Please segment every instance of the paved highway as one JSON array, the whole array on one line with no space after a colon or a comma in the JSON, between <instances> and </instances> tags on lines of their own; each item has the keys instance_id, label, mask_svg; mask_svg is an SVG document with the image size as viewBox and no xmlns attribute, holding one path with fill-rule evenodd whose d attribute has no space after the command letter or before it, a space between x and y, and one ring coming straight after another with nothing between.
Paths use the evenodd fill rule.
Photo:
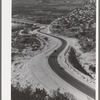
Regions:
<instances>
[{"instance_id":1,"label":"paved highway","mask_svg":"<svg viewBox=\"0 0 100 100\"><path fill-rule=\"evenodd\" d=\"M62 78L64 80L77 89L89 96L94 99L95 99L95 90L89 87L80 81L78 80L68 73L62 68L61 67L58 62L57 58L58 56L66 46L67 44L67 43L64 39L56 37L57 38L61 40L62 41L62 45L49 56L48 61L48 62L50 66L56 74Z\"/></svg>"},{"instance_id":2,"label":"paved highway","mask_svg":"<svg viewBox=\"0 0 100 100\"><path fill-rule=\"evenodd\" d=\"M80 81L78 80L68 73L62 68L61 67L58 62L57 58L58 56L66 46L67 44L67 43L64 39L51 35L50 36L57 38L62 41L62 45L55 51L49 56L48 61L48 62L50 66L57 75L60 76L60 77L71 85L79 90L92 98L95 99L95 90L89 87ZM42 29L38 30L37 31L44 34L46 33L44 33L40 31ZM47 35L49 35L49 34L45 34Z\"/></svg>"},{"instance_id":3,"label":"paved highway","mask_svg":"<svg viewBox=\"0 0 100 100\"><path fill-rule=\"evenodd\" d=\"M89 87L80 81L78 80L68 73L62 68L61 67L58 62L57 58L58 56L66 46L67 44L67 43L64 39L51 35L47 34L45 34L56 38L57 38L62 41L62 45L49 56L48 61L48 62L50 66L56 74L62 78L64 80L77 89L89 96L94 99L95 99L95 90ZM44 33L40 31L42 29L38 30L37 31L44 34L46 33Z\"/></svg>"}]
</instances>

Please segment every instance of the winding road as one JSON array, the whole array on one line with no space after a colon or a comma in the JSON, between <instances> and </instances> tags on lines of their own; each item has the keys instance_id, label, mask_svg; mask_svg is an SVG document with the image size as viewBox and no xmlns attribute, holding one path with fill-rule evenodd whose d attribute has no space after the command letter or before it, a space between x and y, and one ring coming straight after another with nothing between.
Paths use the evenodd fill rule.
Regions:
<instances>
[{"instance_id":1,"label":"winding road","mask_svg":"<svg viewBox=\"0 0 100 100\"><path fill-rule=\"evenodd\" d=\"M80 81L78 80L68 73L62 68L61 67L59 64L57 59L59 54L61 53L66 46L67 44L67 42L63 39L52 35L46 34L47 35L51 36L60 40L61 40L62 44L59 48L50 55L48 59L48 62L53 71L60 77L68 83L77 89L89 96L94 99L95 99L95 90L89 87ZM37 31L44 34L46 33L44 33L39 30Z\"/></svg>"},{"instance_id":2,"label":"winding road","mask_svg":"<svg viewBox=\"0 0 100 100\"><path fill-rule=\"evenodd\" d=\"M95 90L90 87L89 87L74 77L68 73L62 68L61 67L59 64L57 59L59 54L61 53L66 46L67 44L66 40L63 39L49 34L45 34L51 36L60 40L61 40L62 44L57 50L53 50L55 51L49 56L48 61L49 64L53 71L60 77L74 87L87 95L94 99L95 99ZM40 32L40 29L39 32L44 34L46 33Z\"/></svg>"}]
</instances>

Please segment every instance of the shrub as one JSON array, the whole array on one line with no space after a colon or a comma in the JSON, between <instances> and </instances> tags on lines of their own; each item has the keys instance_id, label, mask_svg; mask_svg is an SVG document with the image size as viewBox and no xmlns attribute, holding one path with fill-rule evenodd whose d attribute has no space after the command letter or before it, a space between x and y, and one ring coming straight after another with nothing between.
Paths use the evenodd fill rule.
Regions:
<instances>
[{"instance_id":1,"label":"shrub","mask_svg":"<svg viewBox=\"0 0 100 100\"><path fill-rule=\"evenodd\" d=\"M89 70L93 71L95 74L96 68L92 65L90 65L89 68Z\"/></svg>"},{"instance_id":2,"label":"shrub","mask_svg":"<svg viewBox=\"0 0 100 100\"><path fill-rule=\"evenodd\" d=\"M44 37L45 40L48 41L48 37Z\"/></svg>"},{"instance_id":3,"label":"shrub","mask_svg":"<svg viewBox=\"0 0 100 100\"><path fill-rule=\"evenodd\" d=\"M76 100L74 96L69 93L63 93L65 94L60 93L60 89L56 89L58 90L54 91L52 96L51 97L49 96L48 100Z\"/></svg>"}]
</instances>

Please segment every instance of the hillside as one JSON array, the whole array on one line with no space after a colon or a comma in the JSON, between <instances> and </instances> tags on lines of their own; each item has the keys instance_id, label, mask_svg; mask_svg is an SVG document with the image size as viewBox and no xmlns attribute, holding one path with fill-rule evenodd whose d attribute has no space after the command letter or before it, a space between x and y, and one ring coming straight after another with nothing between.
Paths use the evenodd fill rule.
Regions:
<instances>
[{"instance_id":1,"label":"hillside","mask_svg":"<svg viewBox=\"0 0 100 100\"><path fill-rule=\"evenodd\" d=\"M83 51L86 52L90 51L95 48L95 43L96 27L96 8L95 3L96 2L92 1L90 2L89 2L81 7L79 7L74 10L70 13L69 14L68 16L60 18L59 17L56 21L52 22L51 26L51 30L52 32L62 34L70 37L74 37L80 40L79 41L79 42L82 47Z\"/></svg>"}]
</instances>

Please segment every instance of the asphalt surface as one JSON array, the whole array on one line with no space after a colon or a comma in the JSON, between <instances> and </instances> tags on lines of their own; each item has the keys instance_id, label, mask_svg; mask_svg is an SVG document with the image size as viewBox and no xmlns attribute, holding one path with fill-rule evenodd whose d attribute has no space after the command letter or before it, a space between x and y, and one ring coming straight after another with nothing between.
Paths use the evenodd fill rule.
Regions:
<instances>
[{"instance_id":1,"label":"asphalt surface","mask_svg":"<svg viewBox=\"0 0 100 100\"><path fill-rule=\"evenodd\" d=\"M48 61L49 64L53 71L64 80L77 89L89 96L94 99L95 99L95 90L89 87L80 81L78 80L68 73L62 68L61 67L58 62L57 58L58 56L66 46L67 44L67 43L64 39L56 37L57 38L62 41L62 45L56 50L54 50L54 52L49 56Z\"/></svg>"}]
</instances>

